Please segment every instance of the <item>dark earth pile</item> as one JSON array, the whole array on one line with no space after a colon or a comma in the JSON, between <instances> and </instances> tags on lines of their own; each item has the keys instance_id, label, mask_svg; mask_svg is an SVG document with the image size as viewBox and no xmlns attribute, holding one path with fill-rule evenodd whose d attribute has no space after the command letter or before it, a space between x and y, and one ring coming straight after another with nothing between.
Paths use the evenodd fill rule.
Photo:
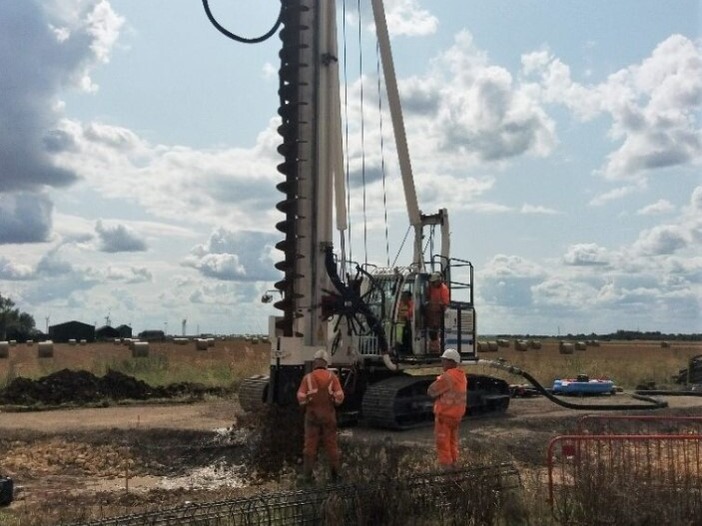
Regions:
<instances>
[{"instance_id":1,"label":"dark earth pile","mask_svg":"<svg viewBox=\"0 0 702 526\"><path fill-rule=\"evenodd\" d=\"M144 400L154 398L171 398L185 396L201 397L207 394L218 396L226 394L226 389L207 387L201 384L186 382L155 387L135 378L110 369L104 376L98 377L84 370L75 371L64 369L35 380L19 377L10 382L5 389L0 390L0 404L13 405L34 405L38 404L55 405L74 403L82 404L102 401L131 399L136 400Z\"/></svg>"}]
</instances>

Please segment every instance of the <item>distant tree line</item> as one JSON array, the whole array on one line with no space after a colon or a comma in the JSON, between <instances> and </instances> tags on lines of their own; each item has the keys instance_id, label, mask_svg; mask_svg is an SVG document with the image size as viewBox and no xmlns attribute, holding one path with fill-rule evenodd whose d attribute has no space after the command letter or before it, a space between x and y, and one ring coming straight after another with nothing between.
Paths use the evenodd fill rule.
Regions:
<instances>
[{"instance_id":1,"label":"distant tree line","mask_svg":"<svg viewBox=\"0 0 702 526\"><path fill-rule=\"evenodd\" d=\"M524 339L537 338L557 338L565 340L625 340L629 341L636 340L661 341L702 341L702 333L696 333L683 334L679 333L664 333L660 331L647 331L617 330L616 332L603 334L593 333L586 334L582 333L574 334L570 333L556 336L552 335L522 334L499 334L495 337L504 338Z\"/></svg>"},{"instance_id":2,"label":"distant tree line","mask_svg":"<svg viewBox=\"0 0 702 526\"><path fill-rule=\"evenodd\" d=\"M32 315L15 308L15 304L9 297L3 297L0 293L0 340L15 339L22 342L37 332L35 326L35 321Z\"/></svg>"}]
</instances>

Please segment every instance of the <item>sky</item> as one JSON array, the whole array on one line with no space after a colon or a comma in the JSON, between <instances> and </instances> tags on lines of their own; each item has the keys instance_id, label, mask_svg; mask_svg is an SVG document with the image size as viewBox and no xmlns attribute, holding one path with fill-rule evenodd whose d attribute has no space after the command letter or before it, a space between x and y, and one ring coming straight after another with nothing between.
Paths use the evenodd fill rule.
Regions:
<instances>
[{"instance_id":1,"label":"sky","mask_svg":"<svg viewBox=\"0 0 702 526\"><path fill-rule=\"evenodd\" d=\"M702 2L698 0L590 0L385 0L419 204L425 214L448 208L453 256L471 261L475 268L475 297L479 333L569 334L634 330L680 333L702 332ZM273 247L282 237L275 229L278 173L278 37L250 46L224 39L209 23L198 0L1 0L0 5L0 293L34 316L39 328L71 320L181 334L185 319L187 333L264 333L274 309L259 300L280 276L273 266L283 255ZM349 187L352 255L357 261L410 263L411 255L403 242L408 226L386 100L379 93L374 29L368 1L338 1L340 65ZM275 0L209 0L213 11L226 28L250 38L266 32L274 24L280 4Z\"/></svg>"}]
</instances>

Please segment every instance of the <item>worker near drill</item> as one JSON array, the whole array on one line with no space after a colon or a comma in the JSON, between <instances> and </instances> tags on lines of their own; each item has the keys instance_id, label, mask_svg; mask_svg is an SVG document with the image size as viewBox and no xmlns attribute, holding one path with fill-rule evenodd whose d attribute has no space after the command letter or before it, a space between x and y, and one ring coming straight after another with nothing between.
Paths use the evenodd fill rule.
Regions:
<instances>
[{"instance_id":1,"label":"worker near drill","mask_svg":"<svg viewBox=\"0 0 702 526\"><path fill-rule=\"evenodd\" d=\"M411 291L406 290L402 292L398 306L397 317L397 322L395 326L395 339L398 351L404 353L411 353L412 333L412 321L414 308L414 304Z\"/></svg>"},{"instance_id":2,"label":"worker near drill","mask_svg":"<svg viewBox=\"0 0 702 526\"><path fill-rule=\"evenodd\" d=\"M303 473L305 482L313 482L313 473L321 440L330 464L332 481L337 481L339 477L340 461L340 455L337 444L337 425L335 408L344 401L344 393L337 376L328 369L329 358L327 353L323 348L314 353L313 370L304 376L297 392L297 398L300 405L305 409L304 428Z\"/></svg>"},{"instance_id":3,"label":"worker near drill","mask_svg":"<svg viewBox=\"0 0 702 526\"><path fill-rule=\"evenodd\" d=\"M444 313L449 304L449 291L439 272L433 272L429 279L429 285L427 291L426 316L426 322L429 338L429 350L431 354L439 355L441 349L440 334L442 326Z\"/></svg>"},{"instance_id":4,"label":"worker near drill","mask_svg":"<svg viewBox=\"0 0 702 526\"><path fill-rule=\"evenodd\" d=\"M459 429L460 423L466 411L467 381L465 373L457 367L461 361L459 352L454 349L447 349L441 356L443 372L428 388L428 395L434 399L435 431L435 436L438 461L443 468L451 468L456 467L459 455Z\"/></svg>"}]
</instances>

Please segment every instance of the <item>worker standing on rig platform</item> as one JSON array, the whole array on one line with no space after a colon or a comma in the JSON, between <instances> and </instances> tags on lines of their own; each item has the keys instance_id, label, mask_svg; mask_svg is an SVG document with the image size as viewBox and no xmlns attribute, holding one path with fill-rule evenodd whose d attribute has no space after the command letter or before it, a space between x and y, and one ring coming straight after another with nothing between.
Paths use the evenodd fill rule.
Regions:
<instances>
[{"instance_id":1,"label":"worker standing on rig platform","mask_svg":"<svg viewBox=\"0 0 702 526\"><path fill-rule=\"evenodd\" d=\"M434 399L435 433L436 446L439 464L445 468L455 467L457 463L459 454L459 427L466 410L467 380L465 373L457 367L461 361L459 352L454 349L448 349L441 355L443 372L428 388L428 395Z\"/></svg>"},{"instance_id":2,"label":"worker standing on rig platform","mask_svg":"<svg viewBox=\"0 0 702 526\"><path fill-rule=\"evenodd\" d=\"M449 304L449 289L443 281L441 274L438 272L433 272L429 279L429 285L427 290L426 321L429 338L429 350L431 354L438 355L441 351L441 335L444 313Z\"/></svg>"},{"instance_id":3,"label":"worker standing on rig platform","mask_svg":"<svg viewBox=\"0 0 702 526\"><path fill-rule=\"evenodd\" d=\"M344 392L336 375L328 369L329 358L327 353L323 348L314 353L313 371L305 375L297 392L297 398L300 405L305 408L304 430L303 475L305 482L312 482L320 439L325 449L330 464L332 481L337 481L339 477L340 461L340 455L337 444L337 425L335 408L344 401Z\"/></svg>"}]
</instances>

